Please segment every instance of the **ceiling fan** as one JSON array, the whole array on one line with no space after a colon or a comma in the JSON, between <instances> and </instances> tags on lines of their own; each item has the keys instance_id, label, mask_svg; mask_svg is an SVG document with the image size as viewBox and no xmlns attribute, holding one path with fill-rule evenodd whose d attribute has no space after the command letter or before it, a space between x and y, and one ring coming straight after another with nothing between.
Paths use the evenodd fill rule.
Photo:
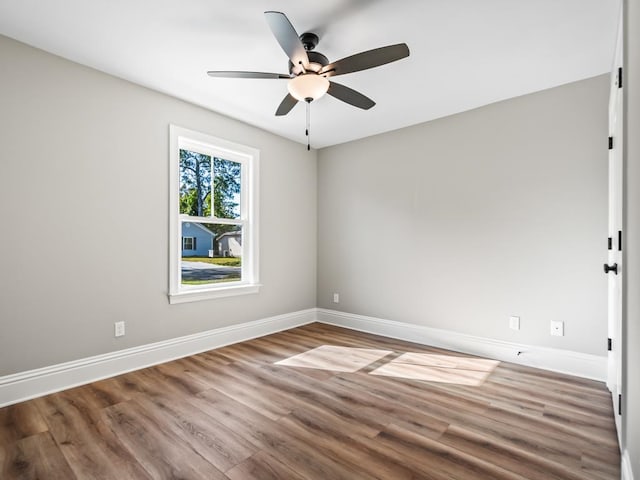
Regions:
<instances>
[{"instance_id":1,"label":"ceiling fan","mask_svg":"<svg viewBox=\"0 0 640 480\"><path fill-rule=\"evenodd\" d=\"M367 111L375 105L374 101L362 94L350 88L330 80L331 77L360 71L390 63L409 56L409 49L405 43L395 44L362 52L331 62L321 53L314 51L320 38L313 33L304 33L299 36L284 12L268 11L264 13L268 24L277 41L289 58L289 74L237 71L207 71L208 75L212 77L256 79L288 79L288 93L277 108L275 116L285 116L300 101L305 101L307 105L321 97L326 93L344 102ZM309 112L307 108L307 124Z\"/></svg>"}]
</instances>

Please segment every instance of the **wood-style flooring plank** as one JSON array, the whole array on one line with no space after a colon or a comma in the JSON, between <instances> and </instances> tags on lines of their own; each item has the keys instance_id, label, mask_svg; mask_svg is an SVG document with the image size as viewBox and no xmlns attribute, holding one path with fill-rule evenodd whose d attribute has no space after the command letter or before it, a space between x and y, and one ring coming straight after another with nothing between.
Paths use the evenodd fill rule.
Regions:
<instances>
[{"instance_id":1,"label":"wood-style flooring plank","mask_svg":"<svg viewBox=\"0 0 640 480\"><path fill-rule=\"evenodd\" d=\"M388 480L619 480L620 458L610 394L603 383L501 361L478 386L456 384L467 377L463 369L481 365L473 356L322 324L312 324L184 358L0 409L0 477L4 479L187 479ZM408 369L420 370L421 362L439 367L437 380L428 381L371 374L374 370L402 357ZM316 356L323 368L292 367L281 361L323 346ZM349 348L389 351L381 359ZM333 353L353 359L355 371L338 371L347 363Z\"/></svg>"},{"instance_id":2,"label":"wood-style flooring plank","mask_svg":"<svg viewBox=\"0 0 640 480\"><path fill-rule=\"evenodd\" d=\"M357 478L392 478L398 480L420 478L439 480L446 478L440 471L425 471L421 466L413 465L405 458L401 458L398 453L385 448L381 448L375 438L354 434L349 431L340 429L332 416L323 415L318 412L311 412L306 411L295 411L290 415L277 422L286 429L288 433L302 442L311 442L327 456L355 470ZM366 457L367 461L363 462Z\"/></svg>"},{"instance_id":3,"label":"wood-style flooring plank","mask_svg":"<svg viewBox=\"0 0 640 480\"><path fill-rule=\"evenodd\" d=\"M24 402L0 409L0 446L9 444L22 439L48 430L48 426L38 411L34 402Z\"/></svg>"},{"instance_id":4,"label":"wood-style flooring plank","mask_svg":"<svg viewBox=\"0 0 640 480\"><path fill-rule=\"evenodd\" d=\"M229 428L247 438L262 451L268 453L290 468L297 472L305 478L358 478L353 466L349 469L337 463L331 458L319 451L312 439L317 437L316 432L308 432L311 437L302 441L291 432L286 425L268 418L244 405L239 405L232 399L213 389L200 394L194 404Z\"/></svg>"},{"instance_id":5,"label":"wood-style flooring plank","mask_svg":"<svg viewBox=\"0 0 640 480\"><path fill-rule=\"evenodd\" d=\"M148 474L148 478L173 478L223 480L227 478L224 474L188 445L178 440L172 431L135 400L108 407L102 411L106 422L117 437L135 457Z\"/></svg>"},{"instance_id":6,"label":"wood-style flooring plank","mask_svg":"<svg viewBox=\"0 0 640 480\"><path fill-rule=\"evenodd\" d=\"M180 442L185 444L218 469L223 472L242 462L258 451L250 442L207 415L191 403L181 398L175 398L170 401L157 397L152 398L140 397L135 400L168 432Z\"/></svg>"},{"instance_id":7,"label":"wood-style flooring plank","mask_svg":"<svg viewBox=\"0 0 640 480\"><path fill-rule=\"evenodd\" d=\"M46 396L35 400L36 404L49 426L49 430L63 455L78 478L110 479L116 477L145 479L149 477L133 455L123 446L101 418L101 410L91 409L80 395L76 395L76 390L72 389L67 391Z\"/></svg>"},{"instance_id":8,"label":"wood-style flooring plank","mask_svg":"<svg viewBox=\"0 0 640 480\"><path fill-rule=\"evenodd\" d=\"M486 460L482 457L473 455L440 442L393 425L389 425L386 429L379 434L376 438L383 446L395 452L408 462L410 462L419 467L421 471L435 470L447 478L508 480L521 480L526 478L514 472L509 471L495 464L492 457Z\"/></svg>"},{"instance_id":9,"label":"wood-style flooring plank","mask_svg":"<svg viewBox=\"0 0 640 480\"><path fill-rule=\"evenodd\" d=\"M283 464L274 457L262 450L225 473L232 480L304 480L305 477L300 476L297 472Z\"/></svg>"},{"instance_id":10,"label":"wood-style flooring plank","mask_svg":"<svg viewBox=\"0 0 640 480\"><path fill-rule=\"evenodd\" d=\"M77 478L60 450L48 431L29 436L0 448L0 478L5 479L19 478L25 480L47 479L54 480L73 480Z\"/></svg>"},{"instance_id":11,"label":"wood-style flooring plank","mask_svg":"<svg viewBox=\"0 0 640 480\"><path fill-rule=\"evenodd\" d=\"M563 463L558 463L550 460L539 452L534 453L496 440L488 439L485 435L479 434L458 426L450 426L444 435L440 437L439 442L477 457L489 456L494 464L533 480L554 480L561 479L580 480L584 478L580 471L581 460L580 456L568 455Z\"/></svg>"}]
</instances>

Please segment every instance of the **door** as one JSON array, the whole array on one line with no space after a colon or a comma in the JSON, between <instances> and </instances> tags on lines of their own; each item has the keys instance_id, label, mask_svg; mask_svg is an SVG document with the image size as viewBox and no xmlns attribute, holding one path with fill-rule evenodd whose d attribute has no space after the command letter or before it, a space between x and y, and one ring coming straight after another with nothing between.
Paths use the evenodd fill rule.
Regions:
<instances>
[{"instance_id":1,"label":"door","mask_svg":"<svg viewBox=\"0 0 640 480\"><path fill-rule=\"evenodd\" d=\"M609 167L608 222L608 262L604 267L605 272L608 276L608 331L610 346L608 354L608 372L607 385L612 393L617 431L620 438L620 421L619 398L621 394L622 324L622 274L621 270L623 250L622 199L623 189L623 128L623 117L622 42L622 22L620 22L616 50L614 68L611 77L611 84L609 104L609 156L608 163Z\"/></svg>"}]
</instances>

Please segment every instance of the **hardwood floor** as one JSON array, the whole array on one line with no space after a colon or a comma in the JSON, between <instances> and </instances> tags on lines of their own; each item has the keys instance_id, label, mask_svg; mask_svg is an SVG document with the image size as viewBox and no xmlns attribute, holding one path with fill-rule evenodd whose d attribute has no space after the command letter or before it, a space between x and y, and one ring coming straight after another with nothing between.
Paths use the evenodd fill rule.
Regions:
<instances>
[{"instance_id":1,"label":"hardwood floor","mask_svg":"<svg viewBox=\"0 0 640 480\"><path fill-rule=\"evenodd\" d=\"M620 460L609 392L602 383L511 364L479 360L473 357L320 324L314 324L167 363L0 409L0 478L5 479L284 479L288 480L391 479L480 479L599 480L620 478Z\"/></svg>"}]
</instances>

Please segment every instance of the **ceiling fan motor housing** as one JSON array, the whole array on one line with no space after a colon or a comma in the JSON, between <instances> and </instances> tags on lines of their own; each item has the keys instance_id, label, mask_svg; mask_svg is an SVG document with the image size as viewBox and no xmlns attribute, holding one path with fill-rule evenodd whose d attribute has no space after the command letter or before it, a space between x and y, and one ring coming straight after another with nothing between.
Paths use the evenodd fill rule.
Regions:
<instances>
[{"instance_id":1,"label":"ceiling fan motor housing","mask_svg":"<svg viewBox=\"0 0 640 480\"><path fill-rule=\"evenodd\" d=\"M321 68L329 63L328 58L321 53L313 51L319 42L319 38L315 33L305 32L299 36L300 40L304 47L309 61L309 66L305 69L308 71L317 73ZM304 71L299 65L295 65L289 60L289 73L292 75L298 75Z\"/></svg>"},{"instance_id":2,"label":"ceiling fan motor housing","mask_svg":"<svg viewBox=\"0 0 640 480\"><path fill-rule=\"evenodd\" d=\"M309 61L309 64L306 70L317 73L321 68L330 63L326 56L318 52L312 51L308 51L307 53ZM290 60L289 63L289 73L293 75L297 75L303 72L302 68L298 65L294 65Z\"/></svg>"}]
</instances>

